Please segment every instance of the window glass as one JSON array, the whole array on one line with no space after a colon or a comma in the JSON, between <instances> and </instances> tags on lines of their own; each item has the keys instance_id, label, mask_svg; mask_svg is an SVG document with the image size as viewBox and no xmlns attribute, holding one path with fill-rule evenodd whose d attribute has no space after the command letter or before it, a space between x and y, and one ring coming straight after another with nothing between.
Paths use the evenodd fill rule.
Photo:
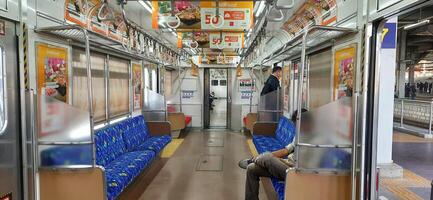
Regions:
<instances>
[{"instance_id":1,"label":"window glass","mask_svg":"<svg viewBox=\"0 0 433 200\"><path fill-rule=\"evenodd\" d=\"M218 80L212 80L211 83L212 86L218 86Z\"/></svg>"},{"instance_id":2,"label":"window glass","mask_svg":"<svg viewBox=\"0 0 433 200\"><path fill-rule=\"evenodd\" d=\"M113 57L110 57L109 64L109 76L110 108L110 117L114 117L125 114L129 112L130 105L129 92L129 82L128 65L129 67L128 61Z\"/></svg>"},{"instance_id":3,"label":"window glass","mask_svg":"<svg viewBox=\"0 0 433 200\"><path fill-rule=\"evenodd\" d=\"M227 81L225 80L220 80L220 85L222 86L226 86L227 85Z\"/></svg>"},{"instance_id":4,"label":"window glass","mask_svg":"<svg viewBox=\"0 0 433 200\"><path fill-rule=\"evenodd\" d=\"M6 80L4 75L5 71L5 65L3 48L1 46L0 49L0 93L0 135L2 135L4 133L6 124L6 116L7 116L5 104L6 105L5 99L6 101L6 96L5 91L6 93L5 87L6 89L5 83L6 85Z\"/></svg>"},{"instance_id":5,"label":"window glass","mask_svg":"<svg viewBox=\"0 0 433 200\"><path fill-rule=\"evenodd\" d=\"M73 76L72 94L73 98L72 101L74 106L82 109L87 111L88 109L87 73L86 62L86 56L84 51L80 49L74 49L72 58ZM94 118L95 122L103 121L106 119L105 110L105 85L104 68L104 64L106 56L102 54L92 53L91 54L91 59L93 95L93 102Z\"/></svg>"},{"instance_id":6,"label":"window glass","mask_svg":"<svg viewBox=\"0 0 433 200\"><path fill-rule=\"evenodd\" d=\"M144 73L145 87L146 89L150 89L150 80L151 78L149 74L149 70L148 67L145 67L144 69Z\"/></svg>"},{"instance_id":7,"label":"window glass","mask_svg":"<svg viewBox=\"0 0 433 200\"><path fill-rule=\"evenodd\" d=\"M152 69L152 91L157 91L157 73L156 69Z\"/></svg>"}]
</instances>

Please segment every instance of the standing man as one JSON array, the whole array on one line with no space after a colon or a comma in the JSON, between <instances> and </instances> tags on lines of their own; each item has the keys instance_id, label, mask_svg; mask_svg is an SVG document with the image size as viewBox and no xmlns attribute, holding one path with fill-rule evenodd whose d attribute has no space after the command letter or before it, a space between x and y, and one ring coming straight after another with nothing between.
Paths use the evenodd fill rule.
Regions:
<instances>
[{"instance_id":1,"label":"standing man","mask_svg":"<svg viewBox=\"0 0 433 200\"><path fill-rule=\"evenodd\" d=\"M280 84L279 80L281 79L282 75L282 68L278 66L275 64L272 70L272 73L266 81L263 88L261 92L261 96L263 96L280 88Z\"/></svg>"},{"instance_id":2,"label":"standing man","mask_svg":"<svg viewBox=\"0 0 433 200\"><path fill-rule=\"evenodd\" d=\"M280 89L280 80L282 76L282 68L278 66L275 64L272 70L272 74L269 77L264 84L264 86L261 92L261 98L260 102L262 108L260 109L268 110L262 114L261 115L261 120L270 121L277 121L280 113L274 112L280 110L279 104L276 102L279 101L280 95L277 93L273 91ZM273 94L269 94L273 92L275 93Z\"/></svg>"}]
</instances>

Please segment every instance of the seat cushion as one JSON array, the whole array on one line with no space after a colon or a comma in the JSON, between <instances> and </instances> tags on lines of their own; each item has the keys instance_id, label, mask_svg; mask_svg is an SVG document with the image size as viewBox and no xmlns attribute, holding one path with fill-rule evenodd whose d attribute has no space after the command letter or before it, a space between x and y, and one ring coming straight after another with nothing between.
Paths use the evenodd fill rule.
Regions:
<instances>
[{"instance_id":1,"label":"seat cushion","mask_svg":"<svg viewBox=\"0 0 433 200\"><path fill-rule=\"evenodd\" d=\"M187 125L192 121L192 117L190 116L185 116L185 125Z\"/></svg>"},{"instance_id":2,"label":"seat cushion","mask_svg":"<svg viewBox=\"0 0 433 200\"><path fill-rule=\"evenodd\" d=\"M95 134L96 157L96 163L101 166L106 167L106 165L110 163L114 160L121 155L126 152L125 146L119 125L108 126L108 127L97 130Z\"/></svg>"},{"instance_id":3,"label":"seat cushion","mask_svg":"<svg viewBox=\"0 0 433 200\"><path fill-rule=\"evenodd\" d=\"M281 144L285 146L291 143L293 140L295 136L295 127L292 121L291 121L285 117L281 117L279 122L275 133L275 137Z\"/></svg>"},{"instance_id":4,"label":"seat cushion","mask_svg":"<svg viewBox=\"0 0 433 200\"><path fill-rule=\"evenodd\" d=\"M133 151L146 141L149 136L149 134L147 126L142 115L135 117L131 119L127 119L121 122L120 123L120 124L122 128L123 137L125 142L126 148L129 151Z\"/></svg>"},{"instance_id":5,"label":"seat cushion","mask_svg":"<svg viewBox=\"0 0 433 200\"><path fill-rule=\"evenodd\" d=\"M281 144L278 140L272 137L258 135L254 135L256 136L253 136L253 142L259 154L266 152L270 152L278 150L285 148L285 146Z\"/></svg>"},{"instance_id":6,"label":"seat cushion","mask_svg":"<svg viewBox=\"0 0 433 200\"><path fill-rule=\"evenodd\" d=\"M161 136L158 136L150 137L141 145L136 149L138 150L151 150L155 152L157 155L171 140L171 136L169 135L165 135Z\"/></svg>"},{"instance_id":7,"label":"seat cushion","mask_svg":"<svg viewBox=\"0 0 433 200\"><path fill-rule=\"evenodd\" d=\"M278 200L284 200L284 195L285 185L284 181L279 181L275 179L272 179L272 183L275 190L277 194L278 198Z\"/></svg>"},{"instance_id":8,"label":"seat cushion","mask_svg":"<svg viewBox=\"0 0 433 200\"><path fill-rule=\"evenodd\" d=\"M155 157L155 153L152 151L137 151L133 152L129 152L122 155L112 162L108 164L105 169L107 188L107 195L108 199L115 199L128 185L135 177L139 175L142 170L148 166Z\"/></svg>"}]
</instances>

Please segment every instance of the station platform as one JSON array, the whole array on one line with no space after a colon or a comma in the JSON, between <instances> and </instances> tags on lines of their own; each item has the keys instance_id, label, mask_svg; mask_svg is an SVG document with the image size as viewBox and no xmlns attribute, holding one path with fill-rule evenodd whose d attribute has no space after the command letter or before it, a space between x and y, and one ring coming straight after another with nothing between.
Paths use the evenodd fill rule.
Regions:
<instances>
[{"instance_id":1,"label":"station platform","mask_svg":"<svg viewBox=\"0 0 433 200\"><path fill-rule=\"evenodd\" d=\"M380 186L379 199L384 200L395 200L404 199L417 200L430 199L431 184L431 180L433 180L433 171L431 167L433 164L433 139L423 138L397 131L394 131L393 138L393 147L392 158L395 163L403 167L403 178L382 178L380 181Z\"/></svg>"}]
</instances>

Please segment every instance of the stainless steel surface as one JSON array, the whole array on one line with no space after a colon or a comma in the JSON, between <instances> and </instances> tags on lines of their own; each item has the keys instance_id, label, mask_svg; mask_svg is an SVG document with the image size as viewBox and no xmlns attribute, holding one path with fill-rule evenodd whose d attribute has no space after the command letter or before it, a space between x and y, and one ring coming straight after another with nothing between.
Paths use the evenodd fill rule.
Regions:
<instances>
[{"instance_id":1,"label":"stainless steel surface","mask_svg":"<svg viewBox=\"0 0 433 200\"><path fill-rule=\"evenodd\" d=\"M298 102L297 109L297 117L296 126L295 147L295 157L296 163L295 167L298 168L300 167L299 162L299 150L300 150L297 144L301 143L300 142L299 135L300 137L301 123L301 118L302 114L301 109L302 111L303 97L303 88L304 73L306 57L306 41L308 33L308 31L304 31L302 39L301 63L301 65L300 70L298 67L298 72L299 76L298 81L298 91L297 98L298 96L297 104Z\"/></svg>"},{"instance_id":2,"label":"stainless steel surface","mask_svg":"<svg viewBox=\"0 0 433 200\"><path fill-rule=\"evenodd\" d=\"M165 99L164 95L162 95L147 88L145 88L144 91L144 101L143 110L142 110L144 118L148 121L165 121L166 119L166 108Z\"/></svg>"},{"instance_id":3,"label":"stainless steel surface","mask_svg":"<svg viewBox=\"0 0 433 200\"><path fill-rule=\"evenodd\" d=\"M7 99L3 98L4 103L8 110L4 119L7 119L7 123L4 123L3 132L0 136L0 196L7 193L12 192L13 197L19 200L23 198L22 193L22 177L21 168L22 162L20 152L20 146L21 142L20 137L20 120L19 109L20 105L18 83L19 80L17 76L18 72L18 65L17 67L18 60L17 53L16 24L2 19L5 23L5 34L0 36L0 42L2 61L1 63L3 71L2 77L0 77L0 92L7 95ZM5 111L0 109L0 113Z\"/></svg>"}]
</instances>

